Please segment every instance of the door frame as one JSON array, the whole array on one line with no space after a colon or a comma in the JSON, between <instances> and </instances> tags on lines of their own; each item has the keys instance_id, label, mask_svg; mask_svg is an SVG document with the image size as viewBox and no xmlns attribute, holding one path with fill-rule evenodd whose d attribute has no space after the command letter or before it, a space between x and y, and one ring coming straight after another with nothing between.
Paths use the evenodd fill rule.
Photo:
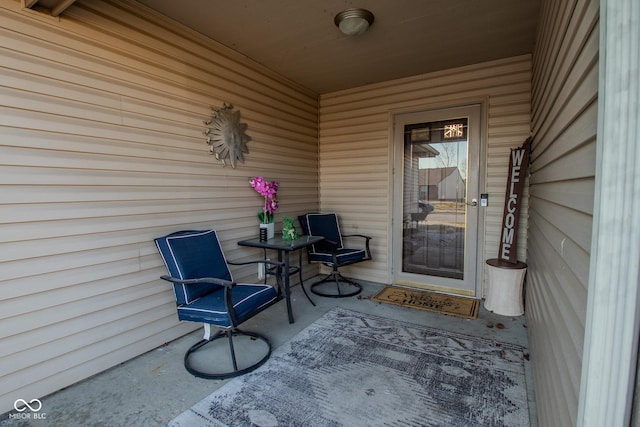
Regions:
<instances>
[{"instance_id":1,"label":"door frame","mask_svg":"<svg viewBox=\"0 0 640 427\"><path fill-rule=\"evenodd\" d=\"M388 200L388 228L387 239L389 243L389 262L387 268L388 283L394 283L401 286L409 284L400 283L394 280L394 270L395 257L400 256L394 253L394 246L393 242L395 221L400 221L402 218L395 218L393 214L394 210L394 190L395 174L403 172L395 170L395 119L397 115L407 114L475 105L480 105L480 138L478 172L478 194L486 193L487 146L488 130L488 95L479 97L463 98L454 102L432 103L420 104L415 106L390 110L388 114L389 144L389 182L390 196ZM485 293L486 273L484 259L486 259L485 236L486 208L478 206L477 242L476 259L476 282L474 295L459 295L466 296L472 296L476 298L482 298ZM434 287L435 291L442 291L442 288Z\"/></svg>"}]
</instances>

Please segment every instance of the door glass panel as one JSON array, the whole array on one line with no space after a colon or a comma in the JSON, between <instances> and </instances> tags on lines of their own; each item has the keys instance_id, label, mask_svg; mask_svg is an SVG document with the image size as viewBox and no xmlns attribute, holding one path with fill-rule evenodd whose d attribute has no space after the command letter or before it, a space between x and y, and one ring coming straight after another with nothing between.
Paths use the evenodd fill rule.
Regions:
<instances>
[{"instance_id":1,"label":"door glass panel","mask_svg":"<svg viewBox=\"0 0 640 427\"><path fill-rule=\"evenodd\" d=\"M403 211L402 272L464 280L465 267L465 243L468 153L468 117L404 125Z\"/></svg>"}]
</instances>

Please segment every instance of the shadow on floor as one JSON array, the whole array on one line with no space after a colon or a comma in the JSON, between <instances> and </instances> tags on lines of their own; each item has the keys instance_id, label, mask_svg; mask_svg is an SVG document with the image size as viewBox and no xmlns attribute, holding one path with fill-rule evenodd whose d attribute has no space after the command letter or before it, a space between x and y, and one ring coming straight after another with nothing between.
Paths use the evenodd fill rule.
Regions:
<instances>
[{"instance_id":1,"label":"shadow on floor","mask_svg":"<svg viewBox=\"0 0 640 427\"><path fill-rule=\"evenodd\" d=\"M145 426L162 426L230 380L206 380L193 377L183 368L183 355L192 344L201 339L201 328L196 331L90 378L41 399L42 403L41 415L44 419L10 419L8 414L0 415L0 427L48 426L74 427L93 426L125 427ZM338 306L343 308L427 326L519 345L529 348L524 316L514 317L496 315L482 308L476 321L370 301L370 298L383 288L382 284L362 282L364 291L358 296L340 299L311 296L318 306L314 307L307 301L299 286L292 288L292 302L295 319L295 324L288 324L285 302L282 301L242 325L242 329L261 333L268 337L274 349L280 346L332 308ZM524 360L532 427L537 427L530 360Z\"/></svg>"}]
</instances>

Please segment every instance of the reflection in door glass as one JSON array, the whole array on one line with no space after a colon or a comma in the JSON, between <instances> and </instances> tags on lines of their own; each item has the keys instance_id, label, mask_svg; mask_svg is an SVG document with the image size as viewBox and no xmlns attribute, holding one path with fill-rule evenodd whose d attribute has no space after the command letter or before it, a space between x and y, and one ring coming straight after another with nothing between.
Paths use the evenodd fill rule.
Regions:
<instances>
[{"instance_id":1,"label":"reflection in door glass","mask_svg":"<svg viewBox=\"0 0 640 427\"><path fill-rule=\"evenodd\" d=\"M405 125L404 133L403 222L403 272L445 277L455 279L463 279L464 267L464 258L466 201L468 132L468 117L451 120Z\"/></svg>"}]
</instances>

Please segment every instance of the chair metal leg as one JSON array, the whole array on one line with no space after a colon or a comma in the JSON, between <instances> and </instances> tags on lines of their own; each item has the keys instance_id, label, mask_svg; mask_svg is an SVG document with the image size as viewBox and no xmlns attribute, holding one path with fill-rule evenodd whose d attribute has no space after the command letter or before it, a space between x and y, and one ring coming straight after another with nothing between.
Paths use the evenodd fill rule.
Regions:
<instances>
[{"instance_id":1,"label":"chair metal leg","mask_svg":"<svg viewBox=\"0 0 640 427\"><path fill-rule=\"evenodd\" d=\"M238 370L237 362L233 342L233 333L227 330L226 334L228 338L228 342L230 350L231 358L233 364L234 372L237 372Z\"/></svg>"},{"instance_id":2,"label":"chair metal leg","mask_svg":"<svg viewBox=\"0 0 640 427\"><path fill-rule=\"evenodd\" d=\"M363 290L360 284L352 280L341 275L337 269L335 269L321 280L311 285L311 291L316 295L333 298L340 298L354 296L358 294ZM318 287L328 282L332 282L336 284L336 293L319 290ZM345 284L354 289L352 289L345 293L340 285ZM322 287L326 289L326 286Z\"/></svg>"},{"instance_id":3,"label":"chair metal leg","mask_svg":"<svg viewBox=\"0 0 640 427\"><path fill-rule=\"evenodd\" d=\"M222 330L209 339L204 339L198 342L188 349L184 357L184 365L187 371L196 377L208 379L225 379L243 375L256 369L265 363L271 355L271 347L268 339L256 333L243 331L237 329L232 330ZM207 344L214 342L218 339L226 337L228 338L229 350L233 367L233 371L224 370L221 372L207 372L194 366L191 360L191 356ZM245 367L238 368L233 340L234 336L246 336L250 337L252 341L260 341L266 344L266 354L256 361ZM213 360L214 363L218 361Z\"/></svg>"},{"instance_id":4,"label":"chair metal leg","mask_svg":"<svg viewBox=\"0 0 640 427\"><path fill-rule=\"evenodd\" d=\"M317 306L308 294L304 286L304 283L302 273L302 257L301 253L298 254L299 260L298 270L299 276L299 282L304 294L309 301L313 306Z\"/></svg>"}]
</instances>

